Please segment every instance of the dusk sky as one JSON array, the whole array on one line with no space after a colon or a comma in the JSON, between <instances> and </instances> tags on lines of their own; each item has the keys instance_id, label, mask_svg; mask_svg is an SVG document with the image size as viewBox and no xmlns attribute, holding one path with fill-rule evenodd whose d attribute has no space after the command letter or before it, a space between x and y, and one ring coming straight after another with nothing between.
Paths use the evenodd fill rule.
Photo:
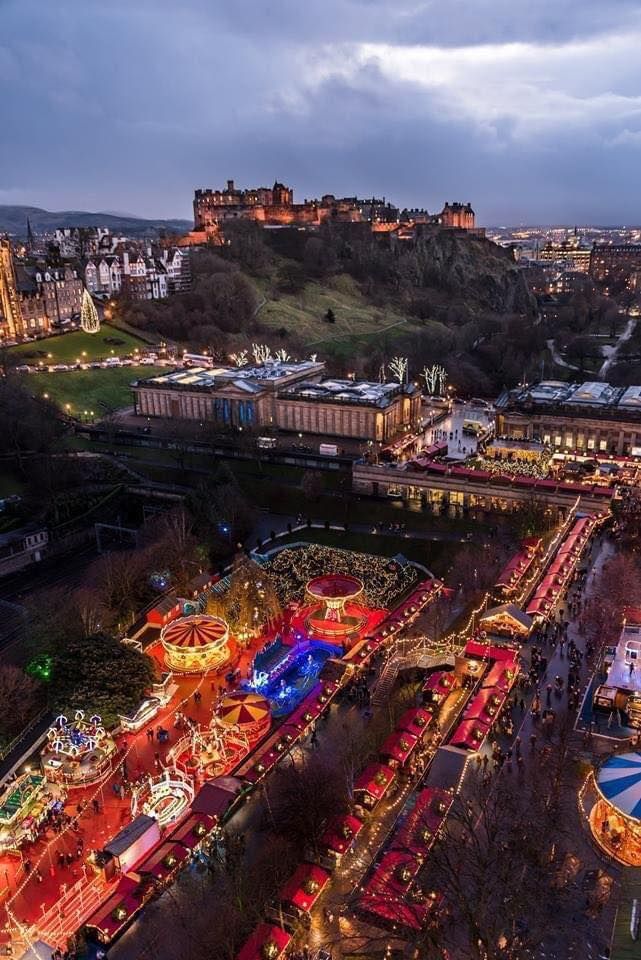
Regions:
<instances>
[{"instance_id":1,"label":"dusk sky","mask_svg":"<svg viewBox=\"0 0 641 960\"><path fill-rule=\"evenodd\" d=\"M479 224L551 223L641 223L641 1L633 0L359 0L0 0L0 71L1 99L0 203L26 203L53 209L109 210L151 216L190 216L193 188L222 186L231 177L241 186L270 185L277 178L293 186L297 200L331 191L337 195L386 196L399 204L439 210L445 200L472 201Z\"/></svg>"}]
</instances>

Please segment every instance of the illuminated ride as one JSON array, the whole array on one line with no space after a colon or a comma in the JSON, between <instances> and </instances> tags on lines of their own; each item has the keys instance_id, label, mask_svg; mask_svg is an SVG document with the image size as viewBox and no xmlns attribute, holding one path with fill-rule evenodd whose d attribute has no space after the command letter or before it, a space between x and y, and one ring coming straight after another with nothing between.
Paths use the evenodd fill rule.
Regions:
<instances>
[{"instance_id":1,"label":"illuminated ride","mask_svg":"<svg viewBox=\"0 0 641 960\"><path fill-rule=\"evenodd\" d=\"M253 692L236 691L230 694L223 699L217 711L217 717L225 731L236 731L247 740L251 748L268 732L271 725L271 714L270 705L267 699L261 695Z\"/></svg>"},{"instance_id":2,"label":"illuminated ride","mask_svg":"<svg viewBox=\"0 0 641 960\"><path fill-rule=\"evenodd\" d=\"M106 731L99 715L92 715L87 719L83 710L77 710L72 721L64 715L59 715L47 732L45 746L41 754L41 764L46 777L50 781L63 784L68 787L83 787L101 780L111 771L117 750L114 740Z\"/></svg>"},{"instance_id":3,"label":"illuminated ride","mask_svg":"<svg viewBox=\"0 0 641 960\"><path fill-rule=\"evenodd\" d=\"M178 820L189 808L193 800L195 792L194 786L190 777L175 768L167 769L158 777L149 776L133 791L131 807L132 819L142 813L157 820L160 826L164 827Z\"/></svg>"},{"instance_id":4,"label":"illuminated ride","mask_svg":"<svg viewBox=\"0 0 641 960\"><path fill-rule=\"evenodd\" d=\"M168 753L168 760L174 763L177 768L189 775L203 780L224 776L237 766L250 752L250 743L246 733L236 725L225 725L218 716L213 715L208 727L202 727L195 723L189 723L189 732L176 743Z\"/></svg>"},{"instance_id":5,"label":"illuminated ride","mask_svg":"<svg viewBox=\"0 0 641 960\"><path fill-rule=\"evenodd\" d=\"M39 826L46 818L51 808L62 807L63 799L55 797L49 785L42 774L27 772L8 783L0 795L0 852L18 851L22 844L36 839Z\"/></svg>"},{"instance_id":6,"label":"illuminated ride","mask_svg":"<svg viewBox=\"0 0 641 960\"><path fill-rule=\"evenodd\" d=\"M229 643L229 632L227 623L220 618L207 615L194 615L174 620L163 628L160 639L165 653L165 663L173 672L182 674L203 673L222 670L232 658Z\"/></svg>"},{"instance_id":7,"label":"illuminated ride","mask_svg":"<svg viewBox=\"0 0 641 960\"><path fill-rule=\"evenodd\" d=\"M311 604L305 619L305 626L310 636L341 643L356 636L367 622L367 609L356 602L363 592L364 584L359 578L345 574L328 574L312 578L306 585L306 594Z\"/></svg>"},{"instance_id":8,"label":"illuminated ride","mask_svg":"<svg viewBox=\"0 0 641 960\"><path fill-rule=\"evenodd\" d=\"M606 852L620 862L635 867L641 867L641 752L637 751L612 756L601 765L594 778L598 798L589 815L590 826L595 839Z\"/></svg>"}]
</instances>

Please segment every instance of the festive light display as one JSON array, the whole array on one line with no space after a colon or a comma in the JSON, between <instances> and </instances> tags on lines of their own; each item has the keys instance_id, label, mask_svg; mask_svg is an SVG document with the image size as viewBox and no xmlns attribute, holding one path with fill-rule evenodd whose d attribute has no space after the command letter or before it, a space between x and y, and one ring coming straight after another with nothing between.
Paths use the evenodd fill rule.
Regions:
<instances>
[{"instance_id":1,"label":"festive light display","mask_svg":"<svg viewBox=\"0 0 641 960\"><path fill-rule=\"evenodd\" d=\"M241 762L250 750L250 742L245 731L237 725L224 724L218 716L213 715L207 728L187 720L188 732L168 752L167 759L187 775L194 775L202 779L211 779L227 774Z\"/></svg>"},{"instance_id":2,"label":"festive light display","mask_svg":"<svg viewBox=\"0 0 641 960\"><path fill-rule=\"evenodd\" d=\"M95 305L89 292L85 289L82 296L80 320L82 330L87 333L91 334L99 332L100 328L100 319Z\"/></svg>"},{"instance_id":3,"label":"festive light display","mask_svg":"<svg viewBox=\"0 0 641 960\"><path fill-rule=\"evenodd\" d=\"M228 642L229 634L226 622L220 618L206 615L194 615L176 620L165 626L161 633L161 641L165 654L165 660L168 667L177 673L204 673L214 670L220 670L230 661L231 653Z\"/></svg>"},{"instance_id":4,"label":"festive light display","mask_svg":"<svg viewBox=\"0 0 641 960\"><path fill-rule=\"evenodd\" d=\"M624 864L635 867L641 867L641 752L637 751L611 756L602 764L592 781L596 789L597 798L589 815L589 822L595 840L608 854Z\"/></svg>"},{"instance_id":5,"label":"festive light display","mask_svg":"<svg viewBox=\"0 0 641 960\"><path fill-rule=\"evenodd\" d=\"M58 716L47 732L46 744L41 755L41 763L47 779L72 787L81 787L104 778L110 772L116 752L116 744L102 724L101 718L96 714L86 719L84 711L77 710L72 721L63 715Z\"/></svg>"},{"instance_id":6,"label":"festive light display","mask_svg":"<svg viewBox=\"0 0 641 960\"><path fill-rule=\"evenodd\" d=\"M269 703L264 697L258 694L249 692L235 692L225 697L218 709L218 717L225 728L233 728L241 732L252 746L269 730L271 723L271 715Z\"/></svg>"},{"instance_id":7,"label":"festive light display","mask_svg":"<svg viewBox=\"0 0 641 960\"><path fill-rule=\"evenodd\" d=\"M131 810L133 819L141 812L156 819L162 828L174 822L186 811L194 797L194 787L191 778L183 774L176 769L164 770L160 777L154 779L150 776L133 790Z\"/></svg>"},{"instance_id":8,"label":"festive light display","mask_svg":"<svg viewBox=\"0 0 641 960\"><path fill-rule=\"evenodd\" d=\"M46 816L51 808L58 804L62 805L63 794L56 796L49 790L45 779L41 774L25 773L8 784L0 795L0 852L17 851L23 843L34 839L39 825Z\"/></svg>"}]
</instances>

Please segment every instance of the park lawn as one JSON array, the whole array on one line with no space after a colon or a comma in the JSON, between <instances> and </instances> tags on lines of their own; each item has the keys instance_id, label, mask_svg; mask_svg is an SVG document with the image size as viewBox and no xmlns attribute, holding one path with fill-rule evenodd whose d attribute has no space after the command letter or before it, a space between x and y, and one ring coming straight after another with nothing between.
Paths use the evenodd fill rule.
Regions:
<instances>
[{"instance_id":1,"label":"park lawn","mask_svg":"<svg viewBox=\"0 0 641 960\"><path fill-rule=\"evenodd\" d=\"M126 332L106 324L102 324L100 330L94 334L88 334L81 330L11 347L9 352L15 356L19 356L22 362L37 363L42 360L44 365L75 362L79 359L83 362L89 362L115 356L123 356L133 353L136 348L142 348L143 341Z\"/></svg>"},{"instance_id":2,"label":"park lawn","mask_svg":"<svg viewBox=\"0 0 641 960\"><path fill-rule=\"evenodd\" d=\"M21 495L24 491L24 484L14 472L12 468L7 464L3 464L0 468L0 498L3 498L15 495Z\"/></svg>"},{"instance_id":3,"label":"park lawn","mask_svg":"<svg viewBox=\"0 0 641 960\"><path fill-rule=\"evenodd\" d=\"M73 416L85 419L85 410L90 418L92 410L95 418L99 418L112 411L132 405L132 394L130 385L133 380L148 375L149 367L130 366L88 370L75 370L66 372L34 374L29 375L28 384L39 395L46 395L62 408L67 409L66 404L70 405L68 412Z\"/></svg>"}]
</instances>

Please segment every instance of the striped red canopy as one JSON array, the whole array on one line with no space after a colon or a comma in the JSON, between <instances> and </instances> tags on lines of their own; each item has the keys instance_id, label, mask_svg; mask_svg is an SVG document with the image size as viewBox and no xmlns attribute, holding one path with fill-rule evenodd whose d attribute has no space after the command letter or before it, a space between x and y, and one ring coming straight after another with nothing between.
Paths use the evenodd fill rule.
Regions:
<instances>
[{"instance_id":1,"label":"striped red canopy","mask_svg":"<svg viewBox=\"0 0 641 960\"><path fill-rule=\"evenodd\" d=\"M185 617L172 622L164 630L162 636L163 643L170 646L183 649L200 649L215 645L224 640L228 633L228 627L224 620L216 617L204 615L194 615L196 616Z\"/></svg>"}]
</instances>

